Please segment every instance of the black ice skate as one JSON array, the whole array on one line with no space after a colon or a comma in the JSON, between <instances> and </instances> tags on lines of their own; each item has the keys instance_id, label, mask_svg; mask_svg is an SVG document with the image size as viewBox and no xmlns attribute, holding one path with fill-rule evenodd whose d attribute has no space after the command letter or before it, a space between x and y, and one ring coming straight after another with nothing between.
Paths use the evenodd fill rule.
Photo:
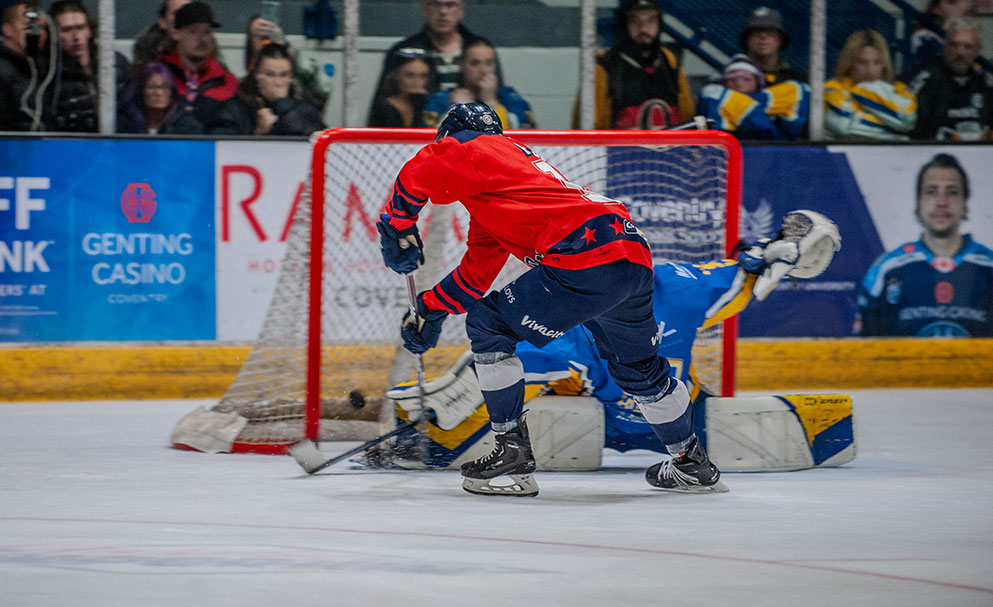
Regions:
<instances>
[{"instance_id":1,"label":"black ice skate","mask_svg":"<svg viewBox=\"0 0 993 607\"><path fill-rule=\"evenodd\" d=\"M525 412L518 417L518 427L505 433L495 435L496 445L491 453L478 459L465 463L460 467L463 477L463 489L470 493L483 495L537 496L539 489L532 475L536 468L536 464L530 442L529 435L525 420ZM504 475L509 476L513 483L509 485L493 485L489 481Z\"/></svg>"},{"instance_id":2,"label":"black ice skate","mask_svg":"<svg viewBox=\"0 0 993 607\"><path fill-rule=\"evenodd\" d=\"M728 488L720 481L720 471L709 459L695 436L684 453L651 466L646 472L646 480L652 486L668 490L691 493L710 492L727 492Z\"/></svg>"}]
</instances>

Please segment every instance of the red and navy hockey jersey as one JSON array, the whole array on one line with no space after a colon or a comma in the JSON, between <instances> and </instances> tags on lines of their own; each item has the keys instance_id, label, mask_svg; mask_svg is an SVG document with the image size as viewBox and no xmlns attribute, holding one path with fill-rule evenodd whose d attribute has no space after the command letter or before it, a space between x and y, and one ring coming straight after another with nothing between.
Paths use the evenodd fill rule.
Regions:
<instances>
[{"instance_id":1,"label":"red and navy hockey jersey","mask_svg":"<svg viewBox=\"0 0 993 607\"><path fill-rule=\"evenodd\" d=\"M463 131L424 148L400 170L390 202L385 205L380 218L399 230L410 228L429 199L436 204L462 203L470 215L466 252L459 266L424 296L430 309L443 309L451 313L463 313L472 301L483 296L511 254L529 265L541 264L564 269L585 269L624 259L652 268L649 246L631 221L627 208L621 203L569 182L559 171L522 144L506 136Z\"/></svg>"}]
</instances>

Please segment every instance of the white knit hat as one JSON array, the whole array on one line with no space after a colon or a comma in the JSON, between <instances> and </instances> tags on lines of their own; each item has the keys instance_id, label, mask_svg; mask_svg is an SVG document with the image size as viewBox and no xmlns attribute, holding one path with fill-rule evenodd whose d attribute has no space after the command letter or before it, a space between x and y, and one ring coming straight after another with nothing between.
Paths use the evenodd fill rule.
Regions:
<instances>
[{"instance_id":1,"label":"white knit hat","mask_svg":"<svg viewBox=\"0 0 993 607\"><path fill-rule=\"evenodd\" d=\"M763 88L765 81L764 74L755 62L745 55L740 53L733 56L729 62L724 68L722 72L722 77L725 78L729 77L731 73L741 71L749 73L757 77L759 89Z\"/></svg>"}]
</instances>

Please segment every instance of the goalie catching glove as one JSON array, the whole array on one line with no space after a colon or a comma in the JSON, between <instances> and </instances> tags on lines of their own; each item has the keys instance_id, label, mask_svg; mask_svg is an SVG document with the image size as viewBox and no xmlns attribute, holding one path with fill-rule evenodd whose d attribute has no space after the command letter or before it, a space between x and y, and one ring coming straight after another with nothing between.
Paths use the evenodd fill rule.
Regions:
<instances>
[{"instance_id":1,"label":"goalie catching glove","mask_svg":"<svg viewBox=\"0 0 993 607\"><path fill-rule=\"evenodd\" d=\"M784 276L800 278L812 278L822 273L832 261L835 254L841 247L841 236L835 223L822 214L808 210L797 210L789 213L784 217L782 228L775 239L764 238L739 254L738 261L747 272L759 275L753 288L753 294L757 300L762 301L772 292Z\"/></svg>"},{"instance_id":2,"label":"goalie catching glove","mask_svg":"<svg viewBox=\"0 0 993 607\"><path fill-rule=\"evenodd\" d=\"M405 348L413 354L422 354L436 345L439 339L444 321L448 313L442 310L430 310L424 302L424 291L417 296L416 322L409 309L403 318L401 325L401 335Z\"/></svg>"},{"instance_id":3,"label":"goalie catching glove","mask_svg":"<svg viewBox=\"0 0 993 607\"><path fill-rule=\"evenodd\" d=\"M385 221L383 217L376 225L381 237L381 250L385 264L392 270L401 274L408 274L414 271L424 262L423 247L416 224L404 230L398 230Z\"/></svg>"}]
</instances>

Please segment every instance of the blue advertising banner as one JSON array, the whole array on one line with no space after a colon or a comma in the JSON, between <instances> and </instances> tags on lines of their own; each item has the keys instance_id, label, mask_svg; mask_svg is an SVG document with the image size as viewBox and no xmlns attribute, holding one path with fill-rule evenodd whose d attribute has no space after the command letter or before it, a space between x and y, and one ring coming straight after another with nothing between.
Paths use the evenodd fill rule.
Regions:
<instances>
[{"instance_id":1,"label":"blue advertising banner","mask_svg":"<svg viewBox=\"0 0 993 607\"><path fill-rule=\"evenodd\" d=\"M215 338L214 143L174 141L0 140L0 267L0 341L155 340L207 340Z\"/></svg>"},{"instance_id":2,"label":"blue advertising banner","mask_svg":"<svg viewBox=\"0 0 993 607\"><path fill-rule=\"evenodd\" d=\"M846 154L822 147L773 146L744 148L744 191L742 205L741 238L751 240L776 234L785 214L794 209L810 209L824 214L837 222L844 245L829 268L815 279L793 281L787 278L764 302L753 302L739 317L739 335L743 337L835 337L852 335L858 289L867 268L883 251L883 247Z\"/></svg>"}]
</instances>

